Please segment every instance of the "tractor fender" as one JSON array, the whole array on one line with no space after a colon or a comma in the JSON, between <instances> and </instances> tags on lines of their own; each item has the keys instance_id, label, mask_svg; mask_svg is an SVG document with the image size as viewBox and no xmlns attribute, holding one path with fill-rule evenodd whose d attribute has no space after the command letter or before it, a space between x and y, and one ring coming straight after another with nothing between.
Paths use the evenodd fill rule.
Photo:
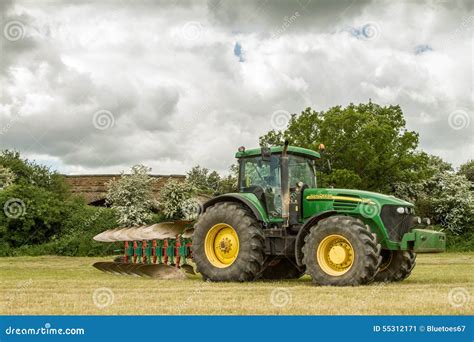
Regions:
<instances>
[{"instance_id":1,"label":"tractor fender","mask_svg":"<svg viewBox=\"0 0 474 342\"><path fill-rule=\"evenodd\" d=\"M203 213L211 206L217 203L224 202L228 202L241 203L246 207L251 210L257 220L263 222L268 222L268 219L265 210L255 195L250 193L246 193L244 195L237 193L229 193L231 194L226 194L215 197L208 201L203 204Z\"/></svg>"},{"instance_id":2,"label":"tractor fender","mask_svg":"<svg viewBox=\"0 0 474 342\"><path fill-rule=\"evenodd\" d=\"M310 228L317 224L321 220L334 215L338 212L334 210L327 210L314 215L309 218L304 224L299 231L296 238L295 245L295 254L296 262L298 266L303 266L302 261L303 257L302 248L304 244L306 235L310 232Z\"/></svg>"}]
</instances>

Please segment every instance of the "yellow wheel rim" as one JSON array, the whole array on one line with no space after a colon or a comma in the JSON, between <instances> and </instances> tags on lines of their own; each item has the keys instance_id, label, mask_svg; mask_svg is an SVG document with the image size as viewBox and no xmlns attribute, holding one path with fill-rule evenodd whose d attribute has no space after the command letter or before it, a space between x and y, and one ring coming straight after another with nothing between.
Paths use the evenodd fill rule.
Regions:
<instances>
[{"instance_id":1,"label":"yellow wheel rim","mask_svg":"<svg viewBox=\"0 0 474 342\"><path fill-rule=\"evenodd\" d=\"M212 227L208 232L205 239L205 253L207 258L212 265L219 268L225 268L231 266L238 256L239 250L239 239L237 234L233 227L225 223L218 223Z\"/></svg>"},{"instance_id":2,"label":"yellow wheel rim","mask_svg":"<svg viewBox=\"0 0 474 342\"><path fill-rule=\"evenodd\" d=\"M350 242L345 237L335 234L334 235L330 235L323 239L319 245L316 252L317 260L319 265L324 272L332 276L341 276L350 270L353 264L355 256L354 250Z\"/></svg>"}]
</instances>

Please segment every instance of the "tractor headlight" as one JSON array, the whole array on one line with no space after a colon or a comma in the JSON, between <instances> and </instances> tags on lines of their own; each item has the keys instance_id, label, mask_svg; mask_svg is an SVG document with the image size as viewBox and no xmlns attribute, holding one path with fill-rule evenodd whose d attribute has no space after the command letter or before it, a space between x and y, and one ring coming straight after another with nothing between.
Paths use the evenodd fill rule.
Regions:
<instances>
[{"instance_id":1,"label":"tractor headlight","mask_svg":"<svg viewBox=\"0 0 474 342\"><path fill-rule=\"evenodd\" d=\"M403 214L405 213L405 208L403 207L398 207L396 211L398 212L396 213Z\"/></svg>"},{"instance_id":2,"label":"tractor headlight","mask_svg":"<svg viewBox=\"0 0 474 342\"><path fill-rule=\"evenodd\" d=\"M430 218L423 218L422 220L423 224L427 225L427 226L431 225L431 222Z\"/></svg>"}]
</instances>

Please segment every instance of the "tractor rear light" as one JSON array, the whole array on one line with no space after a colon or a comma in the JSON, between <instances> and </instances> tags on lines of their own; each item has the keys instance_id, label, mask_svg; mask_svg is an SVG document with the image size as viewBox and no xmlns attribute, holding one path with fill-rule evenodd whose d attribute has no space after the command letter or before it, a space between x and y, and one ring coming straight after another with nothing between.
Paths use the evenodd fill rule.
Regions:
<instances>
[{"instance_id":1,"label":"tractor rear light","mask_svg":"<svg viewBox=\"0 0 474 342\"><path fill-rule=\"evenodd\" d=\"M238 152L245 152L245 147L244 146L240 146L238 149Z\"/></svg>"}]
</instances>

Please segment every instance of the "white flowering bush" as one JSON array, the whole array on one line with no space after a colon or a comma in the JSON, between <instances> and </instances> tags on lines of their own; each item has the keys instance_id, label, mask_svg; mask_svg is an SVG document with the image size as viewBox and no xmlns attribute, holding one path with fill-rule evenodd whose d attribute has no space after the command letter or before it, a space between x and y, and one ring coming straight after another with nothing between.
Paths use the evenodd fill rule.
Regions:
<instances>
[{"instance_id":1,"label":"white flowering bush","mask_svg":"<svg viewBox=\"0 0 474 342\"><path fill-rule=\"evenodd\" d=\"M148 175L151 169L144 165L136 165L131 168L131 174L127 175L122 172L121 177L110 181L107 185L108 189L107 198L107 202L114 209L118 216L117 220L119 224L128 227L145 224L151 217L151 209L157 205L154 199L152 189L153 178Z\"/></svg>"},{"instance_id":2,"label":"white flowering bush","mask_svg":"<svg viewBox=\"0 0 474 342\"><path fill-rule=\"evenodd\" d=\"M0 190L4 189L11 185L12 185L15 180L15 175L12 170L8 168L1 165L0 166Z\"/></svg>"},{"instance_id":3,"label":"white flowering bush","mask_svg":"<svg viewBox=\"0 0 474 342\"><path fill-rule=\"evenodd\" d=\"M470 189L471 184L464 176L448 172L444 172L437 174L424 183L424 190L421 199L428 207L433 219L445 228L455 234L474 232L474 197L473 193Z\"/></svg>"},{"instance_id":4,"label":"white flowering bush","mask_svg":"<svg viewBox=\"0 0 474 342\"><path fill-rule=\"evenodd\" d=\"M159 203L159 207L161 212L166 218L173 219L179 219L186 218L188 210L189 201L196 190L186 181L180 181L171 179L161 188L160 192Z\"/></svg>"}]
</instances>

